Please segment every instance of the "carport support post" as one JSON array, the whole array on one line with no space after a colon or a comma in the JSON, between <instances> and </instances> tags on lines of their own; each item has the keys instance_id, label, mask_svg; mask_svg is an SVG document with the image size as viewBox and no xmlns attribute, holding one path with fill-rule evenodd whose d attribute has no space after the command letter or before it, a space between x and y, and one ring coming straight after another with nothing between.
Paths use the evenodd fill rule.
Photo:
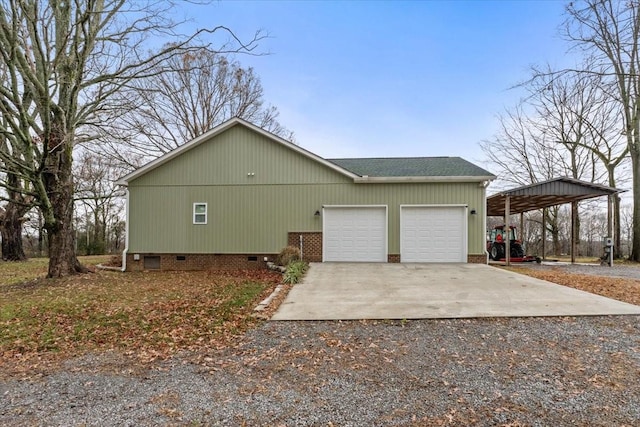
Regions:
<instances>
[{"instance_id":1,"label":"carport support post","mask_svg":"<svg viewBox=\"0 0 640 427\"><path fill-rule=\"evenodd\" d=\"M520 227L519 231L520 235L520 240L524 249L526 250L525 243L524 221L524 214L522 211L520 214Z\"/></svg>"},{"instance_id":2,"label":"carport support post","mask_svg":"<svg viewBox=\"0 0 640 427\"><path fill-rule=\"evenodd\" d=\"M509 266L510 264L510 221L509 223L510 217L510 196L506 194L505 199L505 240L505 257L506 265Z\"/></svg>"},{"instance_id":3,"label":"carport support post","mask_svg":"<svg viewBox=\"0 0 640 427\"><path fill-rule=\"evenodd\" d=\"M571 240L570 250L571 252L571 263L573 264L575 263L576 241L575 230L577 210L577 202L571 202L571 234L570 232Z\"/></svg>"},{"instance_id":4,"label":"carport support post","mask_svg":"<svg viewBox=\"0 0 640 427\"><path fill-rule=\"evenodd\" d=\"M614 200L613 197L617 197L617 194L608 196L608 207L607 230L607 237L611 238L613 243L615 241L615 237L613 234L614 232L612 219L613 213ZM608 264L611 268L613 265L613 261L614 249L615 245L609 248L608 259Z\"/></svg>"},{"instance_id":5,"label":"carport support post","mask_svg":"<svg viewBox=\"0 0 640 427\"><path fill-rule=\"evenodd\" d=\"M546 217L547 212L546 208L543 208L542 211L542 260L546 259Z\"/></svg>"}]
</instances>

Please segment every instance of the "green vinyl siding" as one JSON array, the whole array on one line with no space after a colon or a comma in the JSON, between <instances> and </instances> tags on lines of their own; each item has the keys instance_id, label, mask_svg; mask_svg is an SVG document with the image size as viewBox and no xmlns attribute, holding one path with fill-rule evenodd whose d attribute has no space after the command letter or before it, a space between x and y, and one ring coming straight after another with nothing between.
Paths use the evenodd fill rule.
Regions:
<instances>
[{"instance_id":1,"label":"green vinyl siding","mask_svg":"<svg viewBox=\"0 0 640 427\"><path fill-rule=\"evenodd\" d=\"M128 226L129 230L128 250L132 253L277 253L287 244L287 232L322 230L322 216L313 215L325 205L388 205L388 250L390 254L399 254L400 204L464 204L477 211L477 215L469 215L468 254L479 254L484 252L485 238L482 221L485 211L484 188L477 183L355 183L349 176L244 126L236 125L129 182ZM207 203L206 224L194 224L194 203Z\"/></svg>"},{"instance_id":2,"label":"green vinyl siding","mask_svg":"<svg viewBox=\"0 0 640 427\"><path fill-rule=\"evenodd\" d=\"M216 136L214 140L206 141L176 157L169 162L133 180L128 186L132 187L147 186L165 186L186 185L190 186L207 185L252 185L269 184L273 185L315 183L344 183L352 181L349 177L243 126L236 125Z\"/></svg>"},{"instance_id":3,"label":"green vinyl siding","mask_svg":"<svg viewBox=\"0 0 640 427\"><path fill-rule=\"evenodd\" d=\"M150 187L131 186L129 210L130 228L129 252L181 253L275 253L286 245L288 231L322 231L322 218L313 214L324 205L365 205L376 204L388 206L389 253L399 253L399 226L400 204L466 204L478 214L468 216L469 229L468 250L470 254L483 253L485 236L482 220L485 210L483 199L484 189L476 183L343 184L251 185L154 186ZM195 202L208 203L207 225L193 225L192 210Z\"/></svg>"}]
</instances>

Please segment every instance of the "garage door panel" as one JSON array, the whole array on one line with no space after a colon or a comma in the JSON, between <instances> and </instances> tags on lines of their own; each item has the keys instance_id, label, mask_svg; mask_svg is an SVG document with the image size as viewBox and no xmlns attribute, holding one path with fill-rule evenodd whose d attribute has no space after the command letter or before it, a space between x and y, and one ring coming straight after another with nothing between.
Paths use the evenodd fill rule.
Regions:
<instances>
[{"instance_id":1,"label":"garage door panel","mask_svg":"<svg viewBox=\"0 0 640 427\"><path fill-rule=\"evenodd\" d=\"M467 233L466 210L463 206L406 206L401 208L401 262L466 262L466 237Z\"/></svg>"},{"instance_id":2,"label":"garage door panel","mask_svg":"<svg viewBox=\"0 0 640 427\"><path fill-rule=\"evenodd\" d=\"M366 207L325 207L323 217L323 261L363 262L386 262L387 254L387 229L386 224L387 220L386 207Z\"/></svg>"}]
</instances>

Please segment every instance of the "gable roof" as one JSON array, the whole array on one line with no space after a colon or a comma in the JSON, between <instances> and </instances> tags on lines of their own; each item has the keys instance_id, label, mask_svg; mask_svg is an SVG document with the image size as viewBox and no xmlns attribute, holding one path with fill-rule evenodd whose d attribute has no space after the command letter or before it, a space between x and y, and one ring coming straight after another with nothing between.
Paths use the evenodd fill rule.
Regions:
<instances>
[{"instance_id":1,"label":"gable roof","mask_svg":"<svg viewBox=\"0 0 640 427\"><path fill-rule=\"evenodd\" d=\"M251 123L239 118L233 118L208 131L187 143L171 151L156 159L127 175L119 179L115 184L126 186L131 181L166 163L185 152L194 148L238 124L250 129L268 138L274 142L282 145L322 164L336 171L353 179L357 177L355 174L291 142L277 136Z\"/></svg>"},{"instance_id":2,"label":"gable roof","mask_svg":"<svg viewBox=\"0 0 640 427\"><path fill-rule=\"evenodd\" d=\"M375 177L478 177L484 180L495 179L494 175L482 168L459 157L418 157L400 158L354 158L332 159L327 160L362 177L366 176Z\"/></svg>"},{"instance_id":3,"label":"gable roof","mask_svg":"<svg viewBox=\"0 0 640 427\"><path fill-rule=\"evenodd\" d=\"M299 153L352 179L357 183L396 182L481 182L494 180L496 176L485 170L459 157L375 158L325 159L303 148L273 134L240 118L232 118L176 149L156 159L118 180L117 184L127 186L129 182L159 167L185 152L194 148L236 125L240 125L250 129L273 141Z\"/></svg>"}]
</instances>

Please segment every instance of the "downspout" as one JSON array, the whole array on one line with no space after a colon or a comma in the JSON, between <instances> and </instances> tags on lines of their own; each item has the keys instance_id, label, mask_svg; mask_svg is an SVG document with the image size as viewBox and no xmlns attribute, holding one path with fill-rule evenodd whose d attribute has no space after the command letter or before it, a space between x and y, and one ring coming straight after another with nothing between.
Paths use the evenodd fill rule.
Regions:
<instances>
[{"instance_id":1,"label":"downspout","mask_svg":"<svg viewBox=\"0 0 640 427\"><path fill-rule=\"evenodd\" d=\"M489 265L489 253L487 250L487 202L486 189L490 182L486 180L483 184L483 250L486 258L485 260L485 264Z\"/></svg>"},{"instance_id":2,"label":"downspout","mask_svg":"<svg viewBox=\"0 0 640 427\"><path fill-rule=\"evenodd\" d=\"M302 261L304 259L303 244L303 236L301 233L299 236L299 241L300 257Z\"/></svg>"},{"instance_id":3,"label":"downspout","mask_svg":"<svg viewBox=\"0 0 640 427\"><path fill-rule=\"evenodd\" d=\"M128 249L129 239L129 226L130 222L129 213L129 193L128 188L125 188L125 195L126 193L125 202L125 210L126 214L125 225L125 245L124 249L122 253L122 263L121 272L125 272L127 267L126 262Z\"/></svg>"}]
</instances>

